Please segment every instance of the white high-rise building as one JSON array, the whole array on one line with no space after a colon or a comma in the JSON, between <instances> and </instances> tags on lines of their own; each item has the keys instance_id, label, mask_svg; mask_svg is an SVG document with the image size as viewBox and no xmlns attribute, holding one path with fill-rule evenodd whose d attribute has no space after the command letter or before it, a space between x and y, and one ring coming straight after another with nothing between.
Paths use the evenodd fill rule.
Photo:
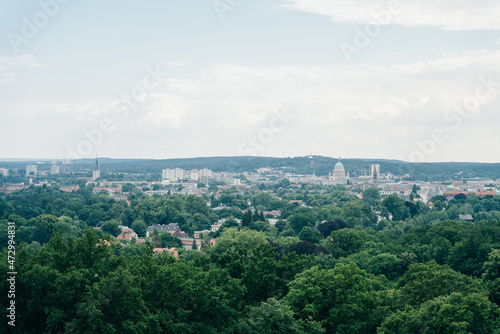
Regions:
<instances>
[{"instance_id":1,"label":"white high-rise building","mask_svg":"<svg viewBox=\"0 0 500 334\"><path fill-rule=\"evenodd\" d=\"M214 176L214 172L209 169L204 168L199 171L199 174L200 178L212 179Z\"/></svg>"},{"instance_id":2,"label":"white high-rise building","mask_svg":"<svg viewBox=\"0 0 500 334\"><path fill-rule=\"evenodd\" d=\"M50 168L50 173L51 175L55 175L60 173L60 166L54 165L53 164Z\"/></svg>"},{"instance_id":3,"label":"white high-rise building","mask_svg":"<svg viewBox=\"0 0 500 334\"><path fill-rule=\"evenodd\" d=\"M162 179L165 180L174 181L174 182L184 178L184 170L183 170L179 168L174 168L176 169L164 169L162 172Z\"/></svg>"},{"instance_id":4,"label":"white high-rise building","mask_svg":"<svg viewBox=\"0 0 500 334\"><path fill-rule=\"evenodd\" d=\"M199 176L199 171L197 170L192 170L189 172L190 176L189 175L190 180L197 181L199 180L200 174Z\"/></svg>"},{"instance_id":5,"label":"white high-rise building","mask_svg":"<svg viewBox=\"0 0 500 334\"><path fill-rule=\"evenodd\" d=\"M4 168L0 168L0 175L7 176L9 175L9 170Z\"/></svg>"},{"instance_id":6,"label":"white high-rise building","mask_svg":"<svg viewBox=\"0 0 500 334\"><path fill-rule=\"evenodd\" d=\"M37 165L27 165L26 168L26 176L36 176L37 174Z\"/></svg>"}]
</instances>

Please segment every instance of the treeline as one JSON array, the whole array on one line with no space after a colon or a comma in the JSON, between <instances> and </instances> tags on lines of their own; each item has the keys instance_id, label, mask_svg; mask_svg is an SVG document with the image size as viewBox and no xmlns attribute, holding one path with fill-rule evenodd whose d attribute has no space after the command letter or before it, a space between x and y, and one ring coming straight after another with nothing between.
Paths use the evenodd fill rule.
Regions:
<instances>
[{"instance_id":1,"label":"treeline","mask_svg":"<svg viewBox=\"0 0 500 334\"><path fill-rule=\"evenodd\" d=\"M287 185L273 195L263 192L242 193L229 189L217 197L178 196L148 197L138 193L131 194L129 205L83 188L76 193L64 193L55 188L35 187L0 197L0 230L7 236L7 222L16 222L16 242L25 242L16 248L16 327L11 329L16 333L371 333L498 333L500 319L500 197L457 196L450 200L441 196L433 198L433 209L418 201L405 201L393 195L382 198L376 189L365 190L361 201L341 187L326 187ZM201 229L221 218L229 218L217 233L212 233L202 244L201 250L179 251L179 261L167 253L153 254L153 247L171 247L177 242L158 234L144 244L113 243L110 234L88 228L119 223L145 227L153 224L177 222L189 232ZM263 211L281 210L280 218L273 227ZM8 272L7 252L3 250L0 269ZM472 214L474 222L459 221L458 214ZM212 210L221 202L229 207L223 210ZM8 281L2 280L1 289L6 292ZM208 242L210 237L217 238L214 247ZM3 304L7 303L7 294L2 294ZM241 219L241 226L231 217Z\"/></svg>"}]
</instances>

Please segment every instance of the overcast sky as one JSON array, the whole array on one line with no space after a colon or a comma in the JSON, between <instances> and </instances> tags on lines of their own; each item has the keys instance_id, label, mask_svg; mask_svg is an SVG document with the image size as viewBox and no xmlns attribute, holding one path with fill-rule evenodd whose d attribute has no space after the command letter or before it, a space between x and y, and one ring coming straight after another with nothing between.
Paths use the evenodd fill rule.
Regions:
<instances>
[{"instance_id":1,"label":"overcast sky","mask_svg":"<svg viewBox=\"0 0 500 334\"><path fill-rule=\"evenodd\" d=\"M379 158L415 161L461 161L500 162L500 2L496 0L334 0L147 0L139 1L119 0L95 1L48 0L34 1L0 0L0 158L46 158L57 159L99 156L117 158L149 158L160 159L184 157L252 155L275 157L313 155L349 158Z\"/></svg>"}]
</instances>

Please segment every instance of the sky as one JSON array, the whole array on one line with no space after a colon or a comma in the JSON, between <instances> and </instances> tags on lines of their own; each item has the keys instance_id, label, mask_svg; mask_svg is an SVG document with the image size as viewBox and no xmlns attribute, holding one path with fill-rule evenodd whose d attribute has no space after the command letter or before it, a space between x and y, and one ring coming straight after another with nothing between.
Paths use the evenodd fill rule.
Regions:
<instances>
[{"instance_id":1,"label":"sky","mask_svg":"<svg viewBox=\"0 0 500 334\"><path fill-rule=\"evenodd\" d=\"M208 156L258 156L287 157L313 155L348 158L396 159L415 162L500 162L500 2L493 0L187 0L100 1L50 0L32 1L0 0L0 158L75 159L94 157L163 159Z\"/></svg>"}]
</instances>

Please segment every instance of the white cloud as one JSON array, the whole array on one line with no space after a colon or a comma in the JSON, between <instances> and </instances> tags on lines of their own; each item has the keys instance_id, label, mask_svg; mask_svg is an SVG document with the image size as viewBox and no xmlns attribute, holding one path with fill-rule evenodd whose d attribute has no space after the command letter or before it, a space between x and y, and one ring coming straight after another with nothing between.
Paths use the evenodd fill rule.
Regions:
<instances>
[{"instance_id":1,"label":"white cloud","mask_svg":"<svg viewBox=\"0 0 500 334\"><path fill-rule=\"evenodd\" d=\"M17 79L16 75L14 73L10 72L9 72L5 66L0 65L0 84L11 83L15 83Z\"/></svg>"},{"instance_id":2,"label":"white cloud","mask_svg":"<svg viewBox=\"0 0 500 334\"><path fill-rule=\"evenodd\" d=\"M373 112L376 117L382 117L393 118L398 117L402 113L410 109L410 104L406 101L395 97L391 97L387 103L381 106L376 106L373 108Z\"/></svg>"},{"instance_id":3,"label":"white cloud","mask_svg":"<svg viewBox=\"0 0 500 334\"><path fill-rule=\"evenodd\" d=\"M500 81L500 52L481 51L459 56L449 56L429 61L389 66L341 67L258 67L235 65L221 65L212 67L202 72L197 80L172 79L165 84L165 92L158 91L155 104L145 105L149 113L143 117L144 126L156 127L184 129L183 133L192 139L204 138L210 145L199 143L208 150L218 148L217 154L238 154L236 149L241 142L265 129L277 105L284 104L296 115L296 119L259 154L279 156L286 147L302 147L306 134L308 146L320 150L319 154L353 156L375 156L395 157L397 152L413 150L414 138L443 123L443 116L446 110L463 101L466 96L473 95L480 76L486 77L491 74ZM381 146L375 150L366 145L374 135ZM474 115L477 122L486 123L490 122L479 112ZM486 103L500 104L492 96ZM171 95L172 90L182 99L173 99ZM331 142L339 143L336 147L329 147ZM464 122L462 131L466 131L468 124ZM394 142L394 136L399 136L398 142ZM329 140L324 140L325 133Z\"/></svg>"},{"instance_id":4,"label":"white cloud","mask_svg":"<svg viewBox=\"0 0 500 334\"><path fill-rule=\"evenodd\" d=\"M36 61L34 56L30 54L25 54L23 55L17 55L9 57L0 57L0 84L14 83L18 81L17 76L17 72L19 68L28 67L36 67L45 66Z\"/></svg>"},{"instance_id":5,"label":"white cloud","mask_svg":"<svg viewBox=\"0 0 500 334\"><path fill-rule=\"evenodd\" d=\"M171 62L167 63L168 66L175 67L182 67L192 65L195 63L191 61L189 62Z\"/></svg>"},{"instance_id":6,"label":"white cloud","mask_svg":"<svg viewBox=\"0 0 500 334\"><path fill-rule=\"evenodd\" d=\"M384 12L381 22L386 21L391 24L397 24L407 26L435 26L449 30L500 30L500 3L496 0L479 0L475 1L463 0L373 0L284 0L287 4L281 6L288 9L313 13L328 16L334 21L358 24L365 24L377 22L377 16L381 17ZM393 10L391 15L385 18L390 8L390 3L399 4L400 10Z\"/></svg>"},{"instance_id":7,"label":"white cloud","mask_svg":"<svg viewBox=\"0 0 500 334\"><path fill-rule=\"evenodd\" d=\"M24 54L20 55L17 55L9 57L0 57L0 64L2 64L14 67L37 67L44 66L44 65L40 63L35 59L34 55L28 54Z\"/></svg>"},{"instance_id":8,"label":"white cloud","mask_svg":"<svg viewBox=\"0 0 500 334\"><path fill-rule=\"evenodd\" d=\"M106 135L102 143L93 154L125 157L136 151L140 156L157 158L192 156L239 155L238 147L241 143L269 128L274 112L283 104L294 117L259 153L260 155L281 156L284 150L289 155L321 154L330 156L394 158L408 155L415 147L415 141L429 136L434 128L446 125L443 119L446 110L474 95L480 77L492 76L496 90L500 90L500 52L481 51L463 55L445 56L430 61L388 66L340 67L315 66L303 67L294 66L262 67L234 65L220 65L205 69L194 79L172 77L150 94L125 118L116 123L112 134ZM43 137L48 143L46 147L59 147L62 152L67 143L76 143L83 138L82 130L95 129L103 118L113 118L113 101L80 101L53 103L37 101L20 103L14 106L2 106L2 110L11 110L3 116L13 124L21 127L27 118L37 125L28 129L33 137ZM480 128L490 126L500 105L499 99L494 94L480 103L480 108L465 119L457 133L468 133L462 151L452 153L454 140L443 144L429 160L460 160L463 152L473 152L476 160L500 160L495 140L484 144L480 139L485 137ZM15 125L0 134L0 141L16 135Z\"/></svg>"}]
</instances>

